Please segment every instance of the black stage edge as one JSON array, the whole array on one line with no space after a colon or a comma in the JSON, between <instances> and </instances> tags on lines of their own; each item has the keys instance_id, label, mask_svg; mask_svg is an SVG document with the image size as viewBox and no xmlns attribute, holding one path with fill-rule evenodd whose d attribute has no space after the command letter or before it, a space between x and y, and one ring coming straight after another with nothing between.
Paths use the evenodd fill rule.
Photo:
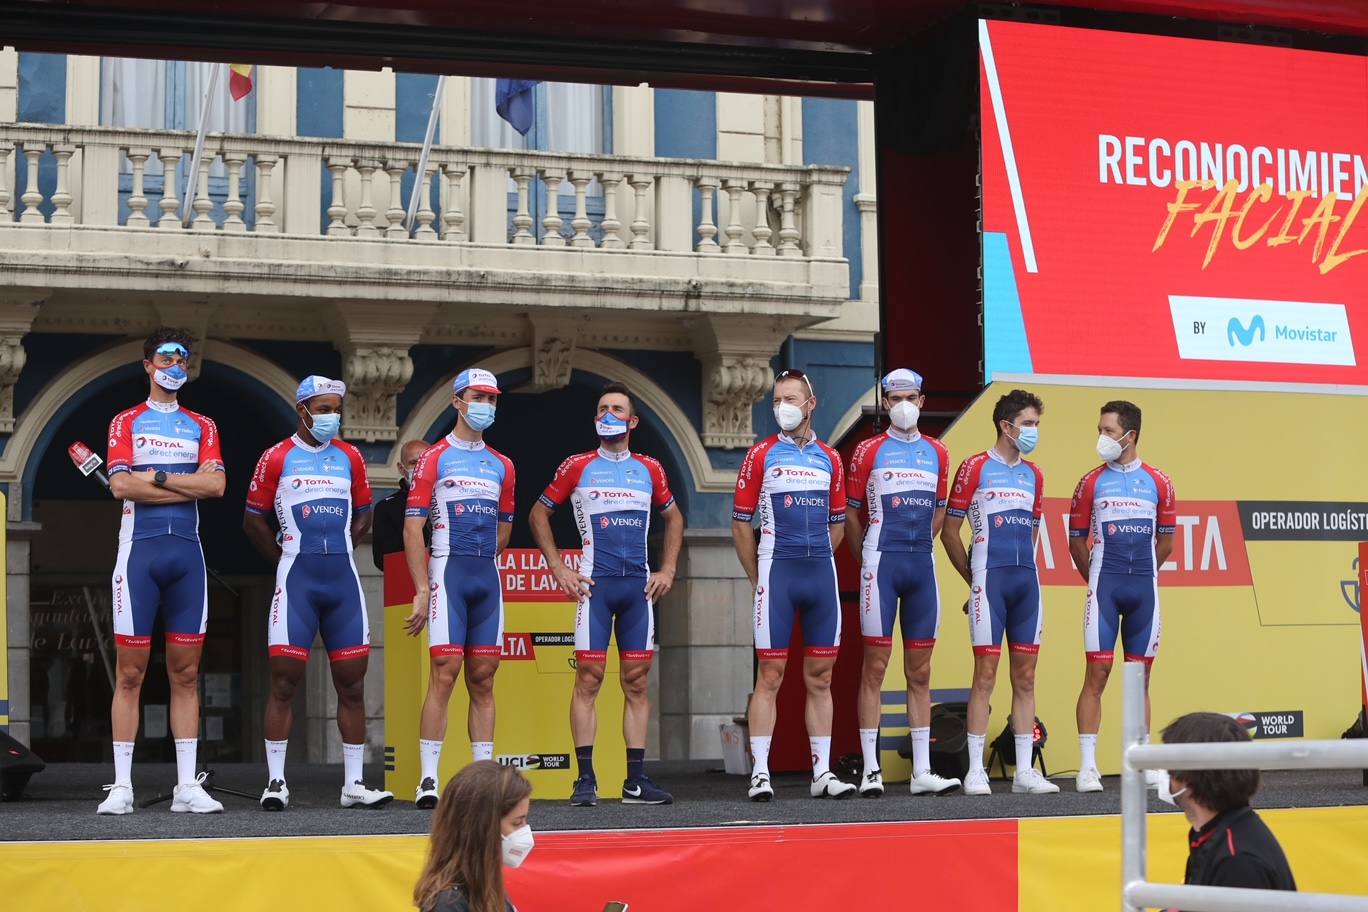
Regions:
<instances>
[{"instance_id":1,"label":"black stage edge","mask_svg":"<svg viewBox=\"0 0 1368 912\"><path fill-rule=\"evenodd\" d=\"M1009 783L994 779L994 796L911 797L904 783L891 783L883 799L814 800L808 797L805 777L781 774L776 781L776 800L757 805L744 798L745 780L714 771L711 763L648 763L648 774L676 797L675 805L657 807L626 805L607 799L596 808L571 808L563 795L534 794L532 828L543 831L881 822L1119 814L1119 779L1108 777L1102 794L1080 795L1073 791L1073 776L1057 778L1062 793L1052 796L1012 796ZM0 803L0 840L16 841L406 834L426 834L433 816L399 800L380 810L340 809L341 766L292 764L288 769L292 806L281 814L261 811L255 803L220 794L226 813L215 815L172 814L165 804L120 817L98 817L94 812L112 772L106 764L53 764L31 781L22 801ZM1256 804L1257 808L1368 805L1368 793L1357 770L1268 773ZM265 768L259 764L217 764L218 783L258 794L265 785ZM174 764L134 765L134 789L139 800L166 789L174 780ZM367 768L367 781L374 787L381 782L380 768ZM620 784L600 782L608 797L615 797ZM1174 810L1151 797L1151 812Z\"/></svg>"}]
</instances>

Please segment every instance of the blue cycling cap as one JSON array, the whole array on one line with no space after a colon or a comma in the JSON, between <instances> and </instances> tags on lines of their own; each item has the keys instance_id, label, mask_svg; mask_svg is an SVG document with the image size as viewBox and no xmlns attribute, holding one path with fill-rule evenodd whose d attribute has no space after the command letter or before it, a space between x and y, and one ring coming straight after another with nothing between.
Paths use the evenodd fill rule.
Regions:
<instances>
[{"instance_id":1,"label":"blue cycling cap","mask_svg":"<svg viewBox=\"0 0 1368 912\"><path fill-rule=\"evenodd\" d=\"M904 368L899 368L890 372L882 379L881 386L885 393L912 391L920 392L923 384L923 377L918 373L912 370Z\"/></svg>"},{"instance_id":2,"label":"blue cycling cap","mask_svg":"<svg viewBox=\"0 0 1368 912\"><path fill-rule=\"evenodd\" d=\"M346 385L343 381L335 380L319 375L312 375L305 378L300 384L297 390L296 397L297 403L303 402L315 396L333 394L345 397Z\"/></svg>"},{"instance_id":3,"label":"blue cycling cap","mask_svg":"<svg viewBox=\"0 0 1368 912\"><path fill-rule=\"evenodd\" d=\"M460 372L453 384L453 394L458 395L464 390L469 388L477 391L495 394L500 394L497 378L492 372L479 368L470 368Z\"/></svg>"}]
</instances>

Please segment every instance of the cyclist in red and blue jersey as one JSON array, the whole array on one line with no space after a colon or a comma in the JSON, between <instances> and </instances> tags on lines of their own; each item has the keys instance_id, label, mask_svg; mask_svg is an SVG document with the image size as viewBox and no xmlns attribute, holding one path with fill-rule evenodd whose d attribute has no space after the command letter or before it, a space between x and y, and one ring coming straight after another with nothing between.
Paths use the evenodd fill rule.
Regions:
<instances>
[{"instance_id":1,"label":"cyclist in red and blue jersey","mask_svg":"<svg viewBox=\"0 0 1368 912\"><path fill-rule=\"evenodd\" d=\"M777 714L776 699L783 680L795 618L801 616L808 728L813 769L810 793L813 798L845 798L855 793L856 787L840 780L829 768L832 716L831 675L839 649L841 616L833 552L844 535L846 499L841 456L814 435L811 418L818 401L810 381L802 371L790 369L777 375L773 393L774 416L781 432L752 446L742 461L735 490L732 531L736 553L754 589L754 626L758 671L748 711L751 750L754 764L748 795L754 801L770 801L774 794L767 760ZM759 542L752 523L759 516Z\"/></svg>"},{"instance_id":2,"label":"cyclist in red and blue jersey","mask_svg":"<svg viewBox=\"0 0 1368 912\"><path fill-rule=\"evenodd\" d=\"M313 374L303 380L296 391L297 432L268 449L260 458L249 487L243 528L256 550L278 565L268 624L268 645L271 685L266 704L264 730L269 782L260 799L262 809L280 811L289 806L289 792L284 771L295 694L304 676L309 651L319 633L328 652L337 700L337 721L343 747L344 777L340 800L342 807L379 807L393 800L391 792L366 788L361 774L366 736L364 682L369 652L369 632L365 602L353 557L353 542L371 527L372 497L363 457L356 448L339 438L346 384ZM276 516L278 538L267 517Z\"/></svg>"},{"instance_id":3,"label":"cyclist in red and blue jersey","mask_svg":"<svg viewBox=\"0 0 1368 912\"><path fill-rule=\"evenodd\" d=\"M183 329L159 329L145 339L143 368L150 380L148 400L114 417L108 434L108 463L111 495L124 501L117 560L112 577L116 675L111 711L115 780L97 814L127 814L134 810L130 768L139 718L139 698L150 657L152 629L159 613L165 627L167 672L170 683L170 725L175 742L178 781L171 807L172 812L217 813L224 808L204 790L195 770L199 724L199 665L207 623L208 605L205 563L199 538L197 500L223 496L225 477L217 428L211 419L179 407L177 391L188 381L192 339Z\"/></svg>"},{"instance_id":4,"label":"cyclist in red and blue jersey","mask_svg":"<svg viewBox=\"0 0 1368 912\"><path fill-rule=\"evenodd\" d=\"M439 764L445 738L450 696L463 667L469 696L468 731L474 761L493 759L495 723L494 682L503 646L504 608L496 558L509 541L514 510L515 474L512 462L484 442L483 434L495 421L499 391L496 375L486 369L470 368L459 373L453 384L453 407L458 414L454 429L420 456L410 488L403 531L406 560L415 588L413 610L405 622L409 633L416 636L426 623L429 629L430 679L420 718L420 778L416 798L418 808L435 808L440 793ZM424 541L424 524L431 528L431 553L429 558Z\"/></svg>"},{"instance_id":5,"label":"cyclist in red and blue jersey","mask_svg":"<svg viewBox=\"0 0 1368 912\"><path fill-rule=\"evenodd\" d=\"M992 449L964 460L956 474L941 538L951 563L971 587L971 596L965 607L969 619L975 666L967 717L970 768L963 785L966 795L991 795L983 754L990 705L1004 633L1008 642L1013 693L1011 717L1016 763L1012 792L1035 794L1057 793L1060 789L1033 768L1035 707L1034 682L1042 628L1042 601L1035 556L1042 510L1043 476L1038 467L1022 458L1037 447L1043 402L1025 390L1014 390L998 399L992 416L998 439ZM967 553L960 531L965 517L969 517L972 546Z\"/></svg>"},{"instance_id":6,"label":"cyclist in red and blue jersey","mask_svg":"<svg viewBox=\"0 0 1368 912\"><path fill-rule=\"evenodd\" d=\"M858 712L864 769L859 789L863 797L880 797L884 790L879 760L879 729L882 685L891 653L895 617L900 613L909 724L913 754L911 794L944 794L959 788L959 779L938 777L930 768L930 662L940 623L940 604L932 548L944 520L948 483L948 452L940 440L922 435L917 426L923 399L921 374L907 369L896 369L882 379L882 405L892 424L886 431L859 444L853 456L847 477L846 542L861 561L861 626L865 646ZM867 507L868 527L862 527L860 510Z\"/></svg>"},{"instance_id":7,"label":"cyclist in red and blue jersey","mask_svg":"<svg viewBox=\"0 0 1368 912\"><path fill-rule=\"evenodd\" d=\"M1071 557L1088 587L1084 619L1085 676L1076 710L1082 760L1076 782L1078 792L1101 792L1102 785L1096 762L1096 743L1101 721L1101 701L1112 666L1118 629L1122 640L1125 661L1143 662L1146 669L1146 718L1149 722L1148 674L1158 648L1160 633L1158 570L1171 554L1176 523L1175 491L1168 475L1138 459L1138 446L1142 415L1138 405L1117 399L1102 406L1098 426L1097 453L1105 462L1081 478L1072 500L1069 528ZM1148 771L1147 780L1157 785L1158 771Z\"/></svg>"},{"instance_id":8,"label":"cyclist in red and blue jersey","mask_svg":"<svg viewBox=\"0 0 1368 912\"><path fill-rule=\"evenodd\" d=\"M610 635L615 635L621 663L621 684L625 698L623 726L627 758L627 776L622 789L623 803L667 805L674 799L643 773L649 714L648 675L655 648L653 608L672 589L685 523L659 461L630 451L630 433L640 422L633 397L624 383L608 383L603 389L596 407L595 430L600 442L598 449L566 458L528 517L534 537L563 591L576 602L576 678L571 703L571 724L579 772L571 795L572 806L594 806L597 802L597 783L591 759L597 726L595 703L604 678ZM578 571L567 565L555 543L550 524L551 512L570 500L583 547ZM652 507L658 511L665 527L660 569L652 574L648 565L647 542Z\"/></svg>"}]
</instances>

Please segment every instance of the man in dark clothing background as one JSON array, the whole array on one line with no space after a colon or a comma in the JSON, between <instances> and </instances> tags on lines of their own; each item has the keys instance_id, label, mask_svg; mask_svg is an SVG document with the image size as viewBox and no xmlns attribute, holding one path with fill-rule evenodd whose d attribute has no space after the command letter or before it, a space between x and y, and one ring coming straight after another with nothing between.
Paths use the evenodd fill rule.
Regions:
<instances>
[{"instance_id":1,"label":"man in dark clothing background","mask_svg":"<svg viewBox=\"0 0 1368 912\"><path fill-rule=\"evenodd\" d=\"M400 487L396 492L378 502L373 509L372 546L373 560L377 569L383 572L385 555L404 551L402 535L405 509L411 475L414 467L428 445L424 440L411 440L404 443L400 451L400 458L396 465L400 474ZM430 524L424 527L425 541L430 541Z\"/></svg>"},{"instance_id":2,"label":"man in dark clothing background","mask_svg":"<svg viewBox=\"0 0 1368 912\"><path fill-rule=\"evenodd\" d=\"M1168 774L1167 781L1160 784L1159 797L1182 810L1191 824L1185 884L1293 891L1297 888L1284 851L1271 831L1249 805L1261 782L1258 769L1237 770L1185 770ZM1250 742L1251 738L1243 726L1230 717L1214 713L1191 713L1174 720L1163 732L1164 743Z\"/></svg>"}]
</instances>

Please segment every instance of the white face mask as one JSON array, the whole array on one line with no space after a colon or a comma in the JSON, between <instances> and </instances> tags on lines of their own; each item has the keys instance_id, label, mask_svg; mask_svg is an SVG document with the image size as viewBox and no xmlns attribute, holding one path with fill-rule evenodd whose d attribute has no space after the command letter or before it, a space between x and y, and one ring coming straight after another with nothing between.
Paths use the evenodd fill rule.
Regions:
<instances>
[{"instance_id":1,"label":"white face mask","mask_svg":"<svg viewBox=\"0 0 1368 912\"><path fill-rule=\"evenodd\" d=\"M517 868L523 863L534 847L535 841L530 825L525 825L502 837L502 860L504 865L511 868Z\"/></svg>"},{"instance_id":2,"label":"white face mask","mask_svg":"<svg viewBox=\"0 0 1368 912\"><path fill-rule=\"evenodd\" d=\"M913 402L904 400L897 403L889 411L890 419L894 426L903 431L909 431L916 427L919 419L920 411L919 407Z\"/></svg>"},{"instance_id":3,"label":"white face mask","mask_svg":"<svg viewBox=\"0 0 1368 912\"><path fill-rule=\"evenodd\" d=\"M782 402L773 408L776 423L786 433L791 432L801 425L806 417L801 407L786 402Z\"/></svg>"},{"instance_id":4,"label":"white face mask","mask_svg":"<svg viewBox=\"0 0 1368 912\"><path fill-rule=\"evenodd\" d=\"M1122 442L1131 432L1127 432L1118 440L1104 434L1100 434L1097 444L1098 455L1105 461L1112 462L1120 458L1124 451L1124 446Z\"/></svg>"},{"instance_id":5,"label":"white face mask","mask_svg":"<svg viewBox=\"0 0 1368 912\"><path fill-rule=\"evenodd\" d=\"M1178 807L1176 798L1188 791L1187 787L1182 788L1176 792L1172 791L1172 780L1170 775L1165 771L1162 778L1159 783L1157 791L1157 797L1162 801L1172 806Z\"/></svg>"}]
</instances>

